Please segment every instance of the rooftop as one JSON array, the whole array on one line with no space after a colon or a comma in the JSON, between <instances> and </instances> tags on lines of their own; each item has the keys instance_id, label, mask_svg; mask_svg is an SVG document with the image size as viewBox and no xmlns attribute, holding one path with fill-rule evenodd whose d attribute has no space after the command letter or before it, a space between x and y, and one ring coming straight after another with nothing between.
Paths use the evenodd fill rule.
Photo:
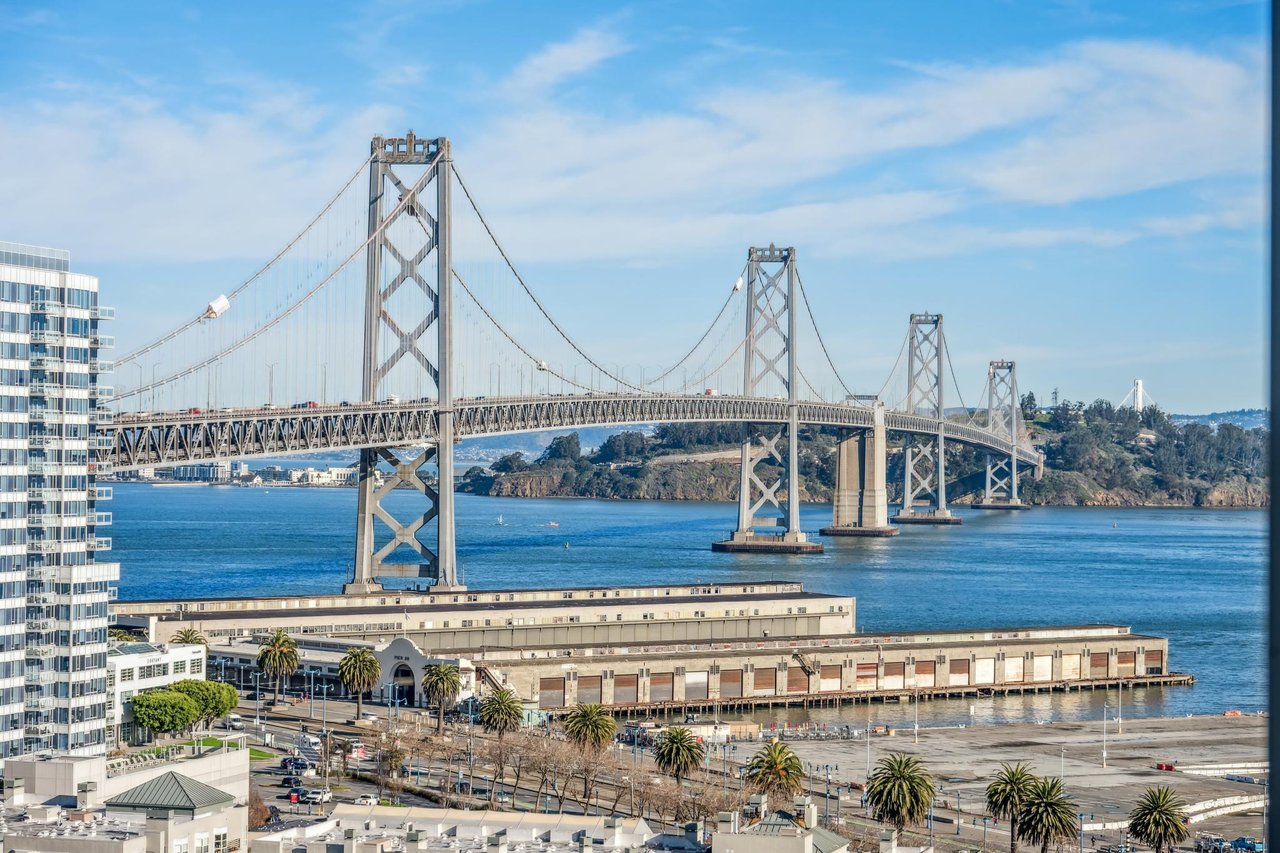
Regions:
<instances>
[{"instance_id":1,"label":"rooftop","mask_svg":"<svg viewBox=\"0 0 1280 853\"><path fill-rule=\"evenodd\" d=\"M105 805L110 809L198 812L234 802L234 796L219 789L173 771L169 771L122 793L106 801Z\"/></svg>"}]
</instances>

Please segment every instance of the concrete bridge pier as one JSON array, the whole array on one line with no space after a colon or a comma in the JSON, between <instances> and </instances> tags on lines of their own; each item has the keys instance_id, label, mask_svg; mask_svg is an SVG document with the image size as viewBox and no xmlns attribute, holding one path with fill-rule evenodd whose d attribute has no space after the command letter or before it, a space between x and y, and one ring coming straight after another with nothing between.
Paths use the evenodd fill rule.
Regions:
<instances>
[{"instance_id":1,"label":"concrete bridge pier","mask_svg":"<svg viewBox=\"0 0 1280 853\"><path fill-rule=\"evenodd\" d=\"M900 531L889 524L886 477L887 449L883 403L876 402L872 428L868 430L844 430L837 448L837 463L832 525L821 529L820 534L826 536L885 537L897 535Z\"/></svg>"}]
</instances>

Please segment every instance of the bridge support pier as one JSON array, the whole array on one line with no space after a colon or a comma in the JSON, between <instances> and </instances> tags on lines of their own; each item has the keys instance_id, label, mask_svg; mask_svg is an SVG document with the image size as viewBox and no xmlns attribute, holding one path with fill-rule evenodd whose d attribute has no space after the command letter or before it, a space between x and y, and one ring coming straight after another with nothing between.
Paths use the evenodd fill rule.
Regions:
<instances>
[{"instance_id":1,"label":"bridge support pier","mask_svg":"<svg viewBox=\"0 0 1280 853\"><path fill-rule=\"evenodd\" d=\"M748 251L746 333L743 394L747 396L785 392L788 403L788 421L784 429L757 445L751 424L744 425L741 461L738 524L729 539L712 543L712 550L721 552L806 554L823 552L822 544L810 541L800 527L800 508L798 452L799 418L797 390L796 327L797 284L794 247L780 249L771 244L767 249L752 247ZM761 465L768 460L782 469L766 483ZM784 514L779 493L785 484L786 508ZM786 457L778 446L786 435ZM761 510L773 510L770 514L760 515Z\"/></svg>"},{"instance_id":2,"label":"bridge support pier","mask_svg":"<svg viewBox=\"0 0 1280 853\"><path fill-rule=\"evenodd\" d=\"M821 529L820 534L826 536L885 537L897 535L900 531L889 524L886 476L887 456L884 409L883 404L877 401L874 411L872 429L863 431L844 430L837 448L837 463L832 525Z\"/></svg>"}]
</instances>

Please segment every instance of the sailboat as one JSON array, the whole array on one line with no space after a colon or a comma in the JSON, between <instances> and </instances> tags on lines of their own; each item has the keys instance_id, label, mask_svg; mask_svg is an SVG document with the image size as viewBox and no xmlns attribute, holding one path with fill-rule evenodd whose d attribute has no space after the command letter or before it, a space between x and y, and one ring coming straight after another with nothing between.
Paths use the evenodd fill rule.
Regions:
<instances>
[{"instance_id":1,"label":"sailboat","mask_svg":"<svg viewBox=\"0 0 1280 853\"><path fill-rule=\"evenodd\" d=\"M558 522L554 521L549 521L547 524L548 527L558 527L560 526Z\"/></svg>"},{"instance_id":2,"label":"sailboat","mask_svg":"<svg viewBox=\"0 0 1280 853\"><path fill-rule=\"evenodd\" d=\"M507 526L501 513L497 518L495 524L497 526Z\"/></svg>"}]
</instances>

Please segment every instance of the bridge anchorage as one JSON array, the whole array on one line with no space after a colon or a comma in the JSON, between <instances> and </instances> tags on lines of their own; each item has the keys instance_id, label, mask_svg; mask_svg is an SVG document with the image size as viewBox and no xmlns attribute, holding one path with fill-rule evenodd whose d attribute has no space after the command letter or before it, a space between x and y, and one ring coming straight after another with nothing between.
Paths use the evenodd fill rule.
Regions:
<instances>
[{"instance_id":1,"label":"bridge anchorage","mask_svg":"<svg viewBox=\"0 0 1280 853\"><path fill-rule=\"evenodd\" d=\"M746 281L746 317L743 395L750 397L780 389L786 401L786 423L763 434L757 425L744 423L740 469L738 525L728 540L712 543L712 550L729 552L822 553L823 545L809 541L799 524L800 492L798 456L799 420L796 348L797 338L797 294L796 253L794 247L779 249L772 244L767 248L749 248ZM766 472L765 462L779 469L776 474ZM785 487L785 512L779 493ZM778 447L785 437L785 458Z\"/></svg>"},{"instance_id":2,"label":"bridge anchorage","mask_svg":"<svg viewBox=\"0 0 1280 853\"><path fill-rule=\"evenodd\" d=\"M481 213L453 160L447 138L419 139L411 132L402 138L374 137L369 158L314 220L260 271L189 320L115 361L116 372L137 370L135 387L118 386L112 410L98 409L93 464L118 471L214 463L327 451L358 451L355 553L348 594L377 593L386 578L419 578L441 589L463 589L456 554L453 451L457 441L476 436L656 423L737 423L742 429L737 525L716 551L809 554L824 550L800 528L800 425L840 430L832 523L820 532L832 537L896 535L888 517L888 434L903 436L905 504L897 523L959 523L947 508L945 452L949 442L986 453L986 486L977 507L1019 509L1018 476L1044 463L1022 424L1013 362L990 363L984 411L963 406L947 417L943 378L953 381L939 314L912 314L902 353L879 394L855 395L844 382L824 342L799 274L794 247L752 247L741 278L691 350L649 382L628 380L592 357L556 322L517 270ZM820 392L819 386L844 390L839 400ZM452 188L467 205L453 210ZM800 361L813 350L822 360Z\"/></svg>"}]
</instances>

